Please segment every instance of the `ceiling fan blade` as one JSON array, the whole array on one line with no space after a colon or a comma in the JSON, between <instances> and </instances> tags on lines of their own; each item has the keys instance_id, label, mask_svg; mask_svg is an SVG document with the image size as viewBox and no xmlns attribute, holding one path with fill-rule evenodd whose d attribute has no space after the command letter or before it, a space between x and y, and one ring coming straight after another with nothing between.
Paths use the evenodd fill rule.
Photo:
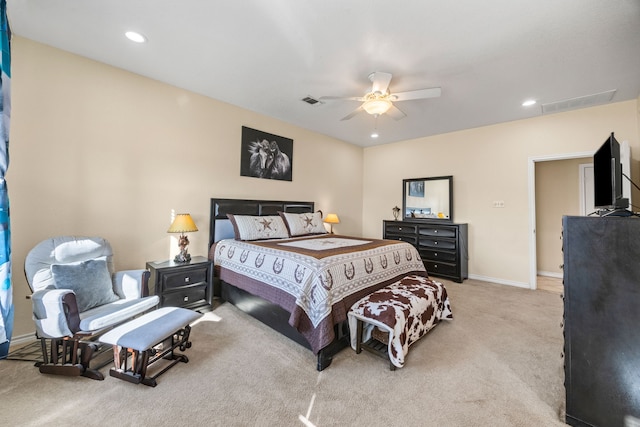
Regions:
<instances>
[{"instance_id":1,"label":"ceiling fan blade","mask_svg":"<svg viewBox=\"0 0 640 427\"><path fill-rule=\"evenodd\" d=\"M403 92L395 93L391 95L394 101L402 101L418 99L422 99L440 97L441 95L441 87L433 87L435 88L430 88L418 90Z\"/></svg>"},{"instance_id":2,"label":"ceiling fan blade","mask_svg":"<svg viewBox=\"0 0 640 427\"><path fill-rule=\"evenodd\" d=\"M341 121L345 121L350 119L364 110L362 106L359 106L359 107L346 116L341 119Z\"/></svg>"},{"instance_id":3,"label":"ceiling fan blade","mask_svg":"<svg viewBox=\"0 0 640 427\"><path fill-rule=\"evenodd\" d=\"M363 102L365 98L361 97L349 97L329 96L323 96L318 98L318 99L322 101L327 100L341 100L358 101Z\"/></svg>"},{"instance_id":4,"label":"ceiling fan blade","mask_svg":"<svg viewBox=\"0 0 640 427\"><path fill-rule=\"evenodd\" d=\"M383 72L374 72L369 75L369 78L372 82L372 87L371 92L374 93L378 92L382 94L386 94L388 90L388 87L392 77L392 74Z\"/></svg>"},{"instance_id":5,"label":"ceiling fan blade","mask_svg":"<svg viewBox=\"0 0 640 427\"><path fill-rule=\"evenodd\" d=\"M394 105L392 105L389 110L385 113L391 117L396 120L399 120L407 116L406 115L406 114L399 109Z\"/></svg>"}]
</instances>

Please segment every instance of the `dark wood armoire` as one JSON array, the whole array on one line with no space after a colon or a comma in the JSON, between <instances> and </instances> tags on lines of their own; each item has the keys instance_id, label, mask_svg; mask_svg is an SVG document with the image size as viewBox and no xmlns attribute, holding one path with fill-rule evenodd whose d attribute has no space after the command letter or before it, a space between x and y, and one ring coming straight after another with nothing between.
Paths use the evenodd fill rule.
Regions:
<instances>
[{"instance_id":1,"label":"dark wood armoire","mask_svg":"<svg viewBox=\"0 0 640 427\"><path fill-rule=\"evenodd\" d=\"M566 405L566 422L573 426L624 427L640 425L640 217L582 217L564 216L563 222L564 290L564 334Z\"/></svg>"}]
</instances>

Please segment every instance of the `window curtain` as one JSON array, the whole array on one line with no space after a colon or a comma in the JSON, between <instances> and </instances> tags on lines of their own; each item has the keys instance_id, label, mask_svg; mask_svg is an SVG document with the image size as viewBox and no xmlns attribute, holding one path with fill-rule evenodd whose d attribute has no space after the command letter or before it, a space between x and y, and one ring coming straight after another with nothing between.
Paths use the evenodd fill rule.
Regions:
<instances>
[{"instance_id":1,"label":"window curtain","mask_svg":"<svg viewBox=\"0 0 640 427\"><path fill-rule=\"evenodd\" d=\"M7 358L13 327L13 315L14 308L12 298L10 214L8 193L5 176L9 163L9 127L11 106L10 99L10 64L11 60L10 47L10 41L11 35L6 10L6 0L0 0L0 45L1 51L0 64L1 72L0 83L1 87L0 96L0 228L0 359Z\"/></svg>"}]
</instances>

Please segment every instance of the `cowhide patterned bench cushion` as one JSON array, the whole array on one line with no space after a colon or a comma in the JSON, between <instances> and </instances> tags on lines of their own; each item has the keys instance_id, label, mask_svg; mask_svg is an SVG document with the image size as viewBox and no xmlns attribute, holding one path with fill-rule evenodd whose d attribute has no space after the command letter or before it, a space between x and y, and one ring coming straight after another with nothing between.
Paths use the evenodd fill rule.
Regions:
<instances>
[{"instance_id":1,"label":"cowhide patterned bench cushion","mask_svg":"<svg viewBox=\"0 0 640 427\"><path fill-rule=\"evenodd\" d=\"M364 322L363 342L367 342L371 337L373 329L377 327L384 331L388 332L388 356L393 366L402 367L410 346L434 327L443 319L449 320L453 317L447 292L443 284L426 277L412 275L406 277L363 298L352 306L348 314L351 344L355 351L357 343L357 323L358 319Z\"/></svg>"}]
</instances>

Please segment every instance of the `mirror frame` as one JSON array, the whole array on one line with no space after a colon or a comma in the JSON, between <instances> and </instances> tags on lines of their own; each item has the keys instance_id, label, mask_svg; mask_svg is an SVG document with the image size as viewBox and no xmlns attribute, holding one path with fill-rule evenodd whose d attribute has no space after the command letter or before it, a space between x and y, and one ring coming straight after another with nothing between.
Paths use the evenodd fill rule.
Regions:
<instances>
[{"instance_id":1,"label":"mirror frame","mask_svg":"<svg viewBox=\"0 0 640 427\"><path fill-rule=\"evenodd\" d=\"M449 176L427 177L421 178L403 179L402 220L428 222L453 222L453 176ZM426 186L426 181L437 181L435 180L448 181L449 195L449 218L409 218L405 217L407 207L406 205L408 189L408 185L412 182L421 181L425 181L425 188Z\"/></svg>"}]
</instances>

